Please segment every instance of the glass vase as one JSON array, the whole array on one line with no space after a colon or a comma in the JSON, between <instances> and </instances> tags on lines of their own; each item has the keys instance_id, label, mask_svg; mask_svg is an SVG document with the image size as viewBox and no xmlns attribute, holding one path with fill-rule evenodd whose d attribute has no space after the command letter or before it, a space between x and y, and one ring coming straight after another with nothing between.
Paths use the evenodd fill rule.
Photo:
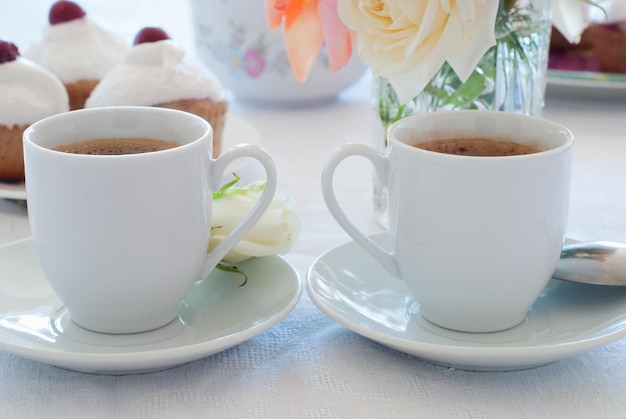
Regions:
<instances>
[{"instance_id":1,"label":"glass vase","mask_svg":"<svg viewBox=\"0 0 626 419\"><path fill-rule=\"evenodd\" d=\"M422 92L407 103L400 103L391 85L384 77L374 76L373 84L372 105L374 112L373 147L386 155L387 149L386 132L390 125L400 119L418 113L467 109L514 112L530 115L541 116L544 106L547 66L552 18L551 0L501 0L495 24L496 43L482 58L469 78L463 84L446 62ZM387 190L374 175L374 203L377 220L382 226L387 226Z\"/></svg>"}]
</instances>

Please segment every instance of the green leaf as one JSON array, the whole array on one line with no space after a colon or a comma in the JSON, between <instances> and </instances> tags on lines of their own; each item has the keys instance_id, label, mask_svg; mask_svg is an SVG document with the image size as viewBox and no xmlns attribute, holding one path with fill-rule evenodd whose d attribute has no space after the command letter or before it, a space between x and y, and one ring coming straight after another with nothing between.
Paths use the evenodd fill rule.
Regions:
<instances>
[{"instance_id":1,"label":"green leaf","mask_svg":"<svg viewBox=\"0 0 626 419\"><path fill-rule=\"evenodd\" d=\"M248 277L242 270L237 267L223 262L219 262L216 266L216 269L218 269L225 272L231 273L235 273L240 275L244 278L243 282L238 286L241 287L245 285L246 285L248 281Z\"/></svg>"},{"instance_id":2,"label":"green leaf","mask_svg":"<svg viewBox=\"0 0 626 419\"><path fill-rule=\"evenodd\" d=\"M443 107L447 105L460 108L471 102L482 94L489 86L489 80L484 75L477 71L474 71L467 80L456 89L453 94L449 95L442 103Z\"/></svg>"},{"instance_id":3,"label":"green leaf","mask_svg":"<svg viewBox=\"0 0 626 419\"><path fill-rule=\"evenodd\" d=\"M213 193L213 200L221 198L225 196L234 195L244 195L248 193L255 192L262 192L265 188L266 185L265 182L256 183L249 185L243 188L233 186L239 182L240 178L237 174L233 173L234 178L232 181L228 182L222 186L219 190Z\"/></svg>"},{"instance_id":4,"label":"green leaf","mask_svg":"<svg viewBox=\"0 0 626 419\"><path fill-rule=\"evenodd\" d=\"M221 188L217 191L213 193L213 199L218 199L226 194L228 190L229 189L239 182L240 178L236 173L233 173L234 179L231 181L221 186Z\"/></svg>"}]
</instances>

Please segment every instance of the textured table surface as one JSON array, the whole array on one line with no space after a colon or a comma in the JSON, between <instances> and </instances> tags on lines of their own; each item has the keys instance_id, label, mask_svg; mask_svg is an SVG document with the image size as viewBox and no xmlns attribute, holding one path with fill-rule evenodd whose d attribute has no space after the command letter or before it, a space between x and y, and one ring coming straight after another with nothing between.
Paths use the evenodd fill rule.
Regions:
<instances>
[{"instance_id":1,"label":"textured table surface","mask_svg":"<svg viewBox=\"0 0 626 419\"><path fill-rule=\"evenodd\" d=\"M436 417L467 418L517 417L624 417L626 410L626 340L620 340L603 347L538 368L514 372L471 372L433 365L369 340L336 323L318 310L305 292L296 308L285 320L263 333L231 349L191 363L160 372L123 376L98 376L64 370L0 351L0 417L32 418L39 417L278 417L335 418ZM303 230L296 248L285 257L305 282L307 269L322 252L349 239L326 211L319 187L323 159L337 146L346 142L370 143L369 77L360 82L340 95L337 101L321 106L285 109L251 106L232 100L231 112L253 125L261 133L263 146L274 156L279 170L280 186L295 198ZM626 140L623 127L626 114L626 101L548 96L544 116L569 127L577 137L568 236L580 239L602 239L626 242ZM189 7L185 0L137 0L132 2L83 0L83 7L130 39L140 26L159 25L167 28L176 39L193 49ZM0 37L26 46L39 36L38 28L44 25L50 1L32 0L15 2L0 15ZM341 182L337 189L348 198L346 207L369 233L378 231L371 207L371 173L367 164L358 161L347 163L346 171L362 182ZM0 198L0 244L7 244L30 235L25 206Z\"/></svg>"}]
</instances>

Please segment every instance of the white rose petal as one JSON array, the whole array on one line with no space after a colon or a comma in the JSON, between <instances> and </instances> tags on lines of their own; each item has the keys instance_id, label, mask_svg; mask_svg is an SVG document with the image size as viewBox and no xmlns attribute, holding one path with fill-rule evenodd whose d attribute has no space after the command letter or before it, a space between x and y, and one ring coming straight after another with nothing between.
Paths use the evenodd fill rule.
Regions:
<instances>
[{"instance_id":1,"label":"white rose petal","mask_svg":"<svg viewBox=\"0 0 626 419\"><path fill-rule=\"evenodd\" d=\"M278 191L270 206L258 222L245 236L222 260L227 263L237 263L252 257L259 257L286 253L290 251L299 234L300 228L300 222L294 210L294 204L290 197L282 191ZM261 195L260 190L243 194L237 194L227 195L213 200L212 230L209 245L209 251L215 248L239 223L250 211L256 203Z\"/></svg>"},{"instance_id":2,"label":"white rose petal","mask_svg":"<svg viewBox=\"0 0 626 419\"><path fill-rule=\"evenodd\" d=\"M553 24L566 39L571 43L576 43L580 42L582 33L589 23L589 14L588 6L583 0L553 0Z\"/></svg>"},{"instance_id":3,"label":"white rose petal","mask_svg":"<svg viewBox=\"0 0 626 419\"><path fill-rule=\"evenodd\" d=\"M593 1L598 6L589 5L588 10L590 22L599 23L623 23L626 19L626 0L605 0L601 1Z\"/></svg>"},{"instance_id":4,"label":"white rose petal","mask_svg":"<svg viewBox=\"0 0 626 419\"><path fill-rule=\"evenodd\" d=\"M499 0L338 0L338 12L343 22L351 31L356 43L358 54L364 62L370 65L373 72L389 80L402 103L406 102L419 93L447 60L461 80L465 81L488 49L495 44L494 26Z\"/></svg>"}]
</instances>

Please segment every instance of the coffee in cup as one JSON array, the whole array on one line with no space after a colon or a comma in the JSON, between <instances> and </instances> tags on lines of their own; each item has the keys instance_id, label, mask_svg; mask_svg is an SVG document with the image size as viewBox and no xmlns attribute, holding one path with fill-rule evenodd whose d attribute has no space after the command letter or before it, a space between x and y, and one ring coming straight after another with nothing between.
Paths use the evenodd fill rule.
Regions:
<instances>
[{"instance_id":1,"label":"coffee in cup","mask_svg":"<svg viewBox=\"0 0 626 419\"><path fill-rule=\"evenodd\" d=\"M180 146L180 143L174 141L151 139L153 138L103 138L99 139L94 139L75 142L58 146L53 150L76 154L105 155L137 154L164 150Z\"/></svg>"},{"instance_id":2,"label":"coffee in cup","mask_svg":"<svg viewBox=\"0 0 626 419\"><path fill-rule=\"evenodd\" d=\"M450 138L448 139L441 139L422 142L414 144L415 147L426 150L448 154L462 155L467 156L480 156L484 157L493 156L510 156L536 153L540 151L537 147L530 144L522 144L512 141L504 139L474 138Z\"/></svg>"}]
</instances>

